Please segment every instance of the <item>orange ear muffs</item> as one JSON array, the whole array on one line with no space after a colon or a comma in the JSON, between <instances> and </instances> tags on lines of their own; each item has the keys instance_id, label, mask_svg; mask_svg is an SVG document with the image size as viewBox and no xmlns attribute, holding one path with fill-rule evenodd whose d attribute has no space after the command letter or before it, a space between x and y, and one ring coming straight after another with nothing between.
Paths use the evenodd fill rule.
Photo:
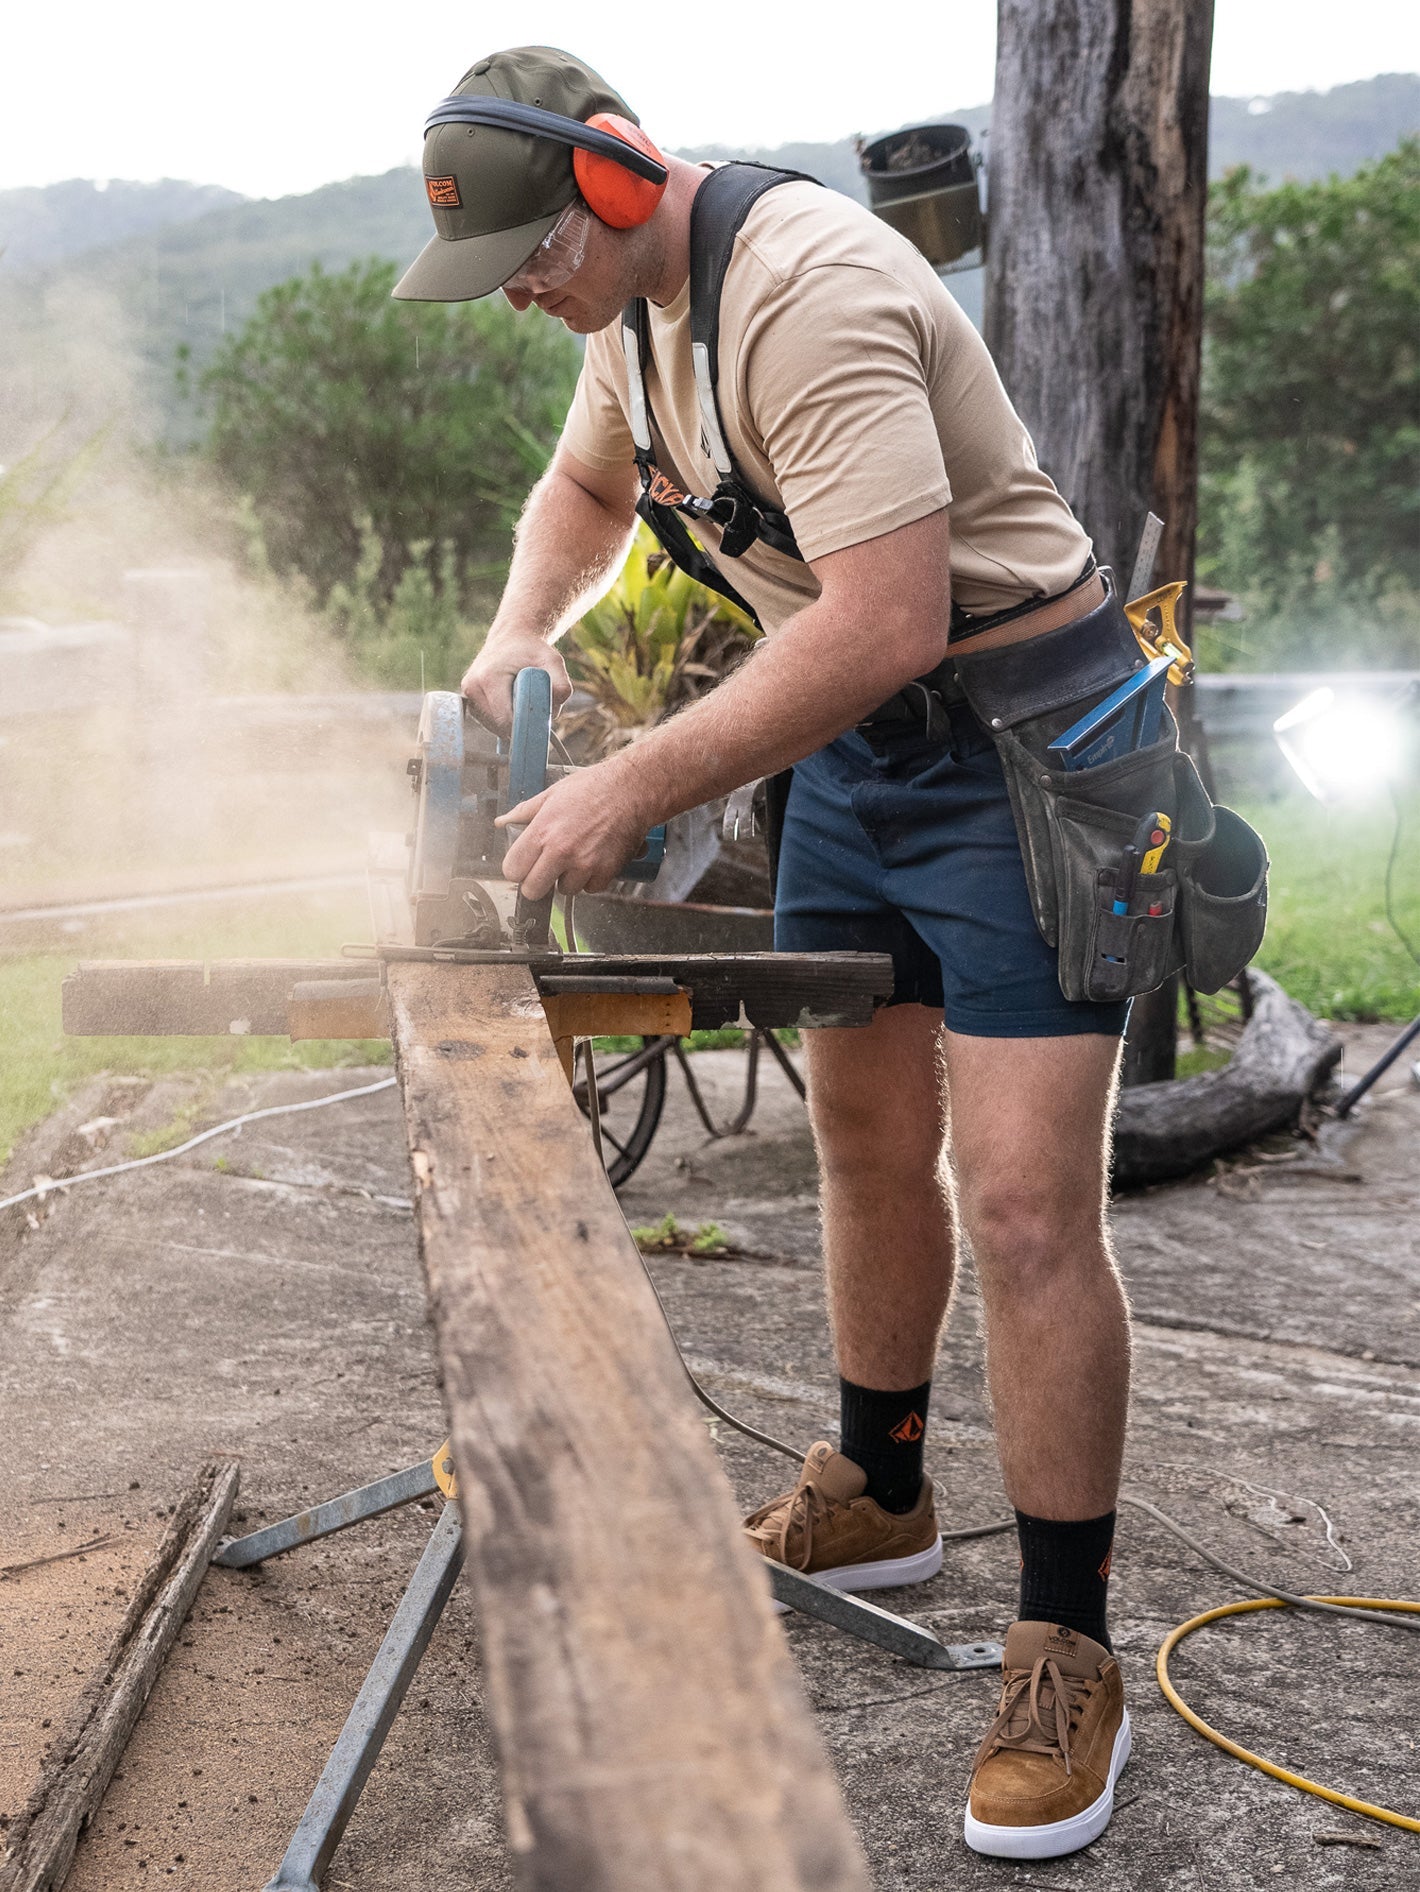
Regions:
<instances>
[{"instance_id":1,"label":"orange ear muffs","mask_svg":"<svg viewBox=\"0 0 1420 1892\"><path fill-rule=\"evenodd\" d=\"M646 223L653 215L667 186L664 180L657 183L636 175L612 158L579 148L573 151L574 176L583 199L594 215L614 229L630 229ZM615 137L660 164L665 164L660 152L644 131L619 114L597 113L587 121L589 127Z\"/></svg>"}]
</instances>

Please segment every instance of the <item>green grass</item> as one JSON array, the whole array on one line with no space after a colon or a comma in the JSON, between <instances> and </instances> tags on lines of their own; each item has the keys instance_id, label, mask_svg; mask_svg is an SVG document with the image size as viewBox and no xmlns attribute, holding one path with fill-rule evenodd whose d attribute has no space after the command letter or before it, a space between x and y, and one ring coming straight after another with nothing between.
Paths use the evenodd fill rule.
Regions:
<instances>
[{"instance_id":1,"label":"green grass","mask_svg":"<svg viewBox=\"0 0 1420 1892\"><path fill-rule=\"evenodd\" d=\"M1420 970L1386 921L1384 903L1385 866L1394 828L1393 808L1384 800L1353 807L1324 807L1299 787L1272 801L1239 804L1239 811L1261 832L1272 860L1268 929L1256 963L1317 1016L1353 1020L1406 1020L1420 1012ZM1420 792L1412 788L1402 799L1403 827L1392 881L1395 915L1412 942L1420 946Z\"/></svg>"},{"instance_id":2,"label":"green grass","mask_svg":"<svg viewBox=\"0 0 1420 1892\"><path fill-rule=\"evenodd\" d=\"M62 1032L60 994L62 980L80 958L336 957L344 941L368 938L369 924L360 894L302 900L274 900L256 910L206 910L198 920L179 908L129 921L102 940L89 938L71 952L0 960L0 1160L7 1158L19 1134L53 1110L76 1087L99 1073L157 1076L178 1071L210 1074L214 1084L232 1074L265 1070L322 1068L391 1062L389 1045L362 1041L313 1041L294 1044L279 1038L66 1038ZM177 1122L143 1138L144 1148L122 1154L146 1154L181 1141L191 1130L190 1118L185 1128Z\"/></svg>"}]
</instances>

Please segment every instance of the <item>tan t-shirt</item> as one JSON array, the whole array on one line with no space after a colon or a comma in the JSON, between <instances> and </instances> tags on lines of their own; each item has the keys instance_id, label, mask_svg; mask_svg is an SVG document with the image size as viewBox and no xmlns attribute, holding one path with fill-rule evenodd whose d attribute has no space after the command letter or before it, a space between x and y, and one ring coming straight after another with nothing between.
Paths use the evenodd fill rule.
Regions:
<instances>
[{"instance_id":1,"label":"tan t-shirt","mask_svg":"<svg viewBox=\"0 0 1420 1892\"><path fill-rule=\"evenodd\" d=\"M953 599L967 612L984 615L1063 590L1079 575L1091 543L1036 460L1031 440L1009 401L983 342L920 253L884 223L836 192L806 182L772 188L754 204L737 238L721 301L718 397L726 439L741 473L761 499L786 511L806 562L949 508ZM650 307L650 354L645 381L665 474L690 493L712 494L718 477L702 442L692 367L688 284L668 307ZM591 337L562 440L577 459L602 470L634 461L619 321ZM756 544L742 558L717 561L771 631L820 594L809 566ZM697 522L694 532L714 557L719 529Z\"/></svg>"}]
</instances>

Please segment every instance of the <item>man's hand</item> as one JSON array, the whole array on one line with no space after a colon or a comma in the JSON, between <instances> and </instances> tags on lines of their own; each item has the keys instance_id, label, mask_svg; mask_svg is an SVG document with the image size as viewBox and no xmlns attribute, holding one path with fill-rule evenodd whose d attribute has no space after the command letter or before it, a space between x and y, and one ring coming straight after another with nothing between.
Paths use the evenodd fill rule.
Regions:
<instances>
[{"instance_id":1,"label":"man's hand","mask_svg":"<svg viewBox=\"0 0 1420 1892\"><path fill-rule=\"evenodd\" d=\"M459 687L481 723L505 736L510 733L513 713L513 682L518 672L525 668L543 668L552 679L553 714L567 701L572 689L564 661L556 648L539 636L529 633L498 633L494 631L466 672Z\"/></svg>"},{"instance_id":2,"label":"man's hand","mask_svg":"<svg viewBox=\"0 0 1420 1892\"><path fill-rule=\"evenodd\" d=\"M504 859L504 874L518 883L527 899L537 900L556 890L564 894L603 891L639 851L653 819L634 784L634 772L616 759L579 770L498 818L497 826L523 828Z\"/></svg>"}]
</instances>

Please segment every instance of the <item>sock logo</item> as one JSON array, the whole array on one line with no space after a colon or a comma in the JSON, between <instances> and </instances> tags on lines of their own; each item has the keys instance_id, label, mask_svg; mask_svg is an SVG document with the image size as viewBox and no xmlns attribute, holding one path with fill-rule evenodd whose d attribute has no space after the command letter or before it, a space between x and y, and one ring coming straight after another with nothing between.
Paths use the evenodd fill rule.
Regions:
<instances>
[{"instance_id":1,"label":"sock logo","mask_svg":"<svg viewBox=\"0 0 1420 1892\"><path fill-rule=\"evenodd\" d=\"M889 1437L900 1444L906 1445L914 1444L923 1437L925 1430L924 1420L914 1411L910 1411L900 1422L889 1431Z\"/></svg>"},{"instance_id":2,"label":"sock logo","mask_svg":"<svg viewBox=\"0 0 1420 1892\"><path fill-rule=\"evenodd\" d=\"M1098 1575L1102 1581L1107 1581L1110 1577L1112 1566L1112 1546L1098 1569Z\"/></svg>"}]
</instances>

